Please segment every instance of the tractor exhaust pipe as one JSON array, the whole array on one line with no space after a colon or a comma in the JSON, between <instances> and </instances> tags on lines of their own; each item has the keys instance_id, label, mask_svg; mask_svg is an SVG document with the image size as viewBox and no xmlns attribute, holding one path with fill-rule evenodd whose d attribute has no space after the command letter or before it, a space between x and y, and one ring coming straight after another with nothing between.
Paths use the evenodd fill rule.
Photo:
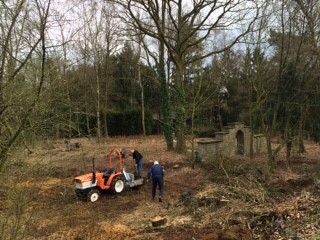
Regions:
<instances>
[{"instance_id":1,"label":"tractor exhaust pipe","mask_svg":"<svg viewBox=\"0 0 320 240\"><path fill-rule=\"evenodd\" d=\"M93 158L92 158L92 163L93 167L92 174L93 175L92 179L92 183L95 183L96 179L95 163L95 159Z\"/></svg>"}]
</instances>

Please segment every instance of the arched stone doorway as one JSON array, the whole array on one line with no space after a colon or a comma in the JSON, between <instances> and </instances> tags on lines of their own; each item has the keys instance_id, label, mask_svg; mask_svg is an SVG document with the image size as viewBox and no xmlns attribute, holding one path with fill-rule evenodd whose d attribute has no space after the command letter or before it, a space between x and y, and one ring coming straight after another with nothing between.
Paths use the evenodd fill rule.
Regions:
<instances>
[{"instance_id":1,"label":"arched stone doorway","mask_svg":"<svg viewBox=\"0 0 320 240\"><path fill-rule=\"evenodd\" d=\"M244 135L242 131L240 130L238 130L236 134L237 144L237 150L236 154L240 155L244 155Z\"/></svg>"}]
</instances>

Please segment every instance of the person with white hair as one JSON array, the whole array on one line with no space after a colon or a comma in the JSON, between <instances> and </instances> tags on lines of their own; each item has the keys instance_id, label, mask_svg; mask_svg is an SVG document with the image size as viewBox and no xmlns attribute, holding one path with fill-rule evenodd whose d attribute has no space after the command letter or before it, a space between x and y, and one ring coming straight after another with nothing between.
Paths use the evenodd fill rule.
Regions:
<instances>
[{"instance_id":1,"label":"person with white hair","mask_svg":"<svg viewBox=\"0 0 320 240\"><path fill-rule=\"evenodd\" d=\"M150 169L148 173L148 179L152 179L152 199L155 200L156 192L158 186L159 189L159 202L163 202L162 201L164 190L164 173L165 175L164 167L160 165L158 161L154 161L154 163Z\"/></svg>"}]
</instances>

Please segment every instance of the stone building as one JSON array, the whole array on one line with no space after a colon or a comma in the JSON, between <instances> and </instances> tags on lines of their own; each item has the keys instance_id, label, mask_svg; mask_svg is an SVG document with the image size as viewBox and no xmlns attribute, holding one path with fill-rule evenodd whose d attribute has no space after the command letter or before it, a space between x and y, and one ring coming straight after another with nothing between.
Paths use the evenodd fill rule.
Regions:
<instances>
[{"instance_id":1,"label":"stone building","mask_svg":"<svg viewBox=\"0 0 320 240\"><path fill-rule=\"evenodd\" d=\"M251 132L250 128L244 126L244 124L239 122L231 123L224 127L223 131L215 133L215 138L202 138L197 141L197 149L198 155L202 160L213 159L220 157L248 156L249 156L250 152L250 138ZM256 133L253 137L253 154L263 153L267 153L266 139L263 134L256 135Z\"/></svg>"}]
</instances>

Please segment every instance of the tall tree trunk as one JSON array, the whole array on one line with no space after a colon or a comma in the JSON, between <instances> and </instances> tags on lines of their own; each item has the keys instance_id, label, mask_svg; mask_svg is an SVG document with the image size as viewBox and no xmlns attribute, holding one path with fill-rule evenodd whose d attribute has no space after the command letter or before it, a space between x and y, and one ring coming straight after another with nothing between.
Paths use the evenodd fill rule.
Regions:
<instances>
[{"instance_id":1,"label":"tall tree trunk","mask_svg":"<svg viewBox=\"0 0 320 240\"><path fill-rule=\"evenodd\" d=\"M305 119L308 111L309 110L301 106L300 109L300 114L301 116L299 120L299 124L298 141L299 153L305 153L306 151L304 144L304 131Z\"/></svg>"},{"instance_id":2,"label":"tall tree trunk","mask_svg":"<svg viewBox=\"0 0 320 240\"><path fill-rule=\"evenodd\" d=\"M269 168L271 172L274 171L274 170L276 166L275 157L272 150L271 138L270 131L267 129L264 130L264 131L266 139L267 144L267 148L268 162Z\"/></svg>"},{"instance_id":3,"label":"tall tree trunk","mask_svg":"<svg viewBox=\"0 0 320 240\"><path fill-rule=\"evenodd\" d=\"M105 95L105 107L102 109L104 109L103 114L103 119L104 123L103 121L104 127L104 134L103 132L104 137L108 137L108 122L107 120L108 116L107 111L108 97L106 92Z\"/></svg>"},{"instance_id":4,"label":"tall tree trunk","mask_svg":"<svg viewBox=\"0 0 320 240\"><path fill-rule=\"evenodd\" d=\"M109 58L110 54L110 50L108 49L107 51L108 53L106 57L106 64L105 68L106 68L105 72L106 76L105 89L104 93L105 97L104 106L104 117L103 115L104 123L104 136L107 137L108 137L108 81L110 81L111 77L111 64Z\"/></svg>"},{"instance_id":5,"label":"tall tree trunk","mask_svg":"<svg viewBox=\"0 0 320 240\"><path fill-rule=\"evenodd\" d=\"M173 142L173 133L172 118L170 104L168 89L168 87L165 70L165 48L164 41L160 41L159 46L159 63L158 74L160 78L161 86L161 97L162 101L161 103L162 105L163 123L162 125L166 142L167 148L168 151L172 151L174 149ZM162 29L165 29L166 9L166 1L162 1Z\"/></svg>"},{"instance_id":6,"label":"tall tree trunk","mask_svg":"<svg viewBox=\"0 0 320 240\"><path fill-rule=\"evenodd\" d=\"M99 63L97 62L95 63L96 77L96 92L97 96L96 100L97 100L96 104L97 110L96 115L97 129L96 133L97 141L100 142L101 138L101 130L100 113L100 78Z\"/></svg>"},{"instance_id":7,"label":"tall tree trunk","mask_svg":"<svg viewBox=\"0 0 320 240\"><path fill-rule=\"evenodd\" d=\"M253 159L254 152L253 149L254 131L253 124L252 116L253 118L252 109L252 104L250 101L249 110L249 117L251 133L250 135L249 150L249 156L252 161ZM249 94L250 100L251 98L251 93L252 93L251 89Z\"/></svg>"},{"instance_id":8,"label":"tall tree trunk","mask_svg":"<svg viewBox=\"0 0 320 240\"><path fill-rule=\"evenodd\" d=\"M183 78L183 69L182 64L177 64L176 75L177 80L175 81L178 83L177 90L177 98L176 117L177 125L176 134L177 140L176 151L180 153L181 153L185 152L186 148L186 138L185 134L186 126L186 122L185 101L185 96Z\"/></svg>"},{"instance_id":9,"label":"tall tree trunk","mask_svg":"<svg viewBox=\"0 0 320 240\"><path fill-rule=\"evenodd\" d=\"M84 72L85 71L84 75L85 87L84 91L85 93L85 110L86 126L88 134L89 139L90 138L92 137L90 123L89 114L90 114L88 106L88 97L87 90L88 92L87 87L88 78L87 71L87 62L85 57L85 68Z\"/></svg>"},{"instance_id":10,"label":"tall tree trunk","mask_svg":"<svg viewBox=\"0 0 320 240\"><path fill-rule=\"evenodd\" d=\"M145 119L145 109L144 104L145 106L144 101L144 90L143 85L141 79L141 66L142 65L138 64L138 81L140 85L141 89L141 115L142 113L141 118L142 122L141 125L142 123L143 136L146 136Z\"/></svg>"}]
</instances>

